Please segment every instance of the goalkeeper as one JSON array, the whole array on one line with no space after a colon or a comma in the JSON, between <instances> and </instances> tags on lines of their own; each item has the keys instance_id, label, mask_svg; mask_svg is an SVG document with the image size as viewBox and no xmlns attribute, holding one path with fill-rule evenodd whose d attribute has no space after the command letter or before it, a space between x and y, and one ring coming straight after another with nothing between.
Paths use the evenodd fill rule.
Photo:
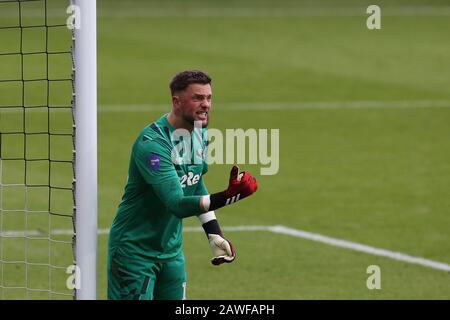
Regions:
<instances>
[{"instance_id":1,"label":"goalkeeper","mask_svg":"<svg viewBox=\"0 0 450 320\"><path fill-rule=\"evenodd\" d=\"M185 129L192 133L195 123L201 122L201 146L192 152L195 156L198 150L204 154L207 147L206 128L208 124L211 105L211 78L201 71L185 71L176 75L170 83L172 98L172 110L142 130L132 147L127 184L110 231L108 246L107 274L108 278L108 299L138 299L179 300L185 298L186 282L185 263L182 247L182 219L194 215L198 217L207 236L213 255L211 262L215 265L234 261L235 252L231 242L225 239L215 215L214 210L241 200L257 191L257 181L247 172L240 173L237 165L232 168L227 189L221 192L210 194L205 186L203 178L209 168L204 160L187 163L181 163L172 160L176 144L173 132L177 129Z\"/></svg>"}]
</instances>

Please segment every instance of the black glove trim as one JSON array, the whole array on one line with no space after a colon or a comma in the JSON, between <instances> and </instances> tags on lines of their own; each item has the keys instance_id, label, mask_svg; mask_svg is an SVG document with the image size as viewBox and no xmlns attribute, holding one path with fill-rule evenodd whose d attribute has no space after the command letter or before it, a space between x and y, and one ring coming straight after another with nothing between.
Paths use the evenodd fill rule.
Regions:
<instances>
[{"instance_id":1,"label":"black glove trim","mask_svg":"<svg viewBox=\"0 0 450 320\"><path fill-rule=\"evenodd\" d=\"M215 219L203 224L202 226L207 236L209 235L207 234L217 234L221 236L223 236L218 220Z\"/></svg>"}]
</instances>

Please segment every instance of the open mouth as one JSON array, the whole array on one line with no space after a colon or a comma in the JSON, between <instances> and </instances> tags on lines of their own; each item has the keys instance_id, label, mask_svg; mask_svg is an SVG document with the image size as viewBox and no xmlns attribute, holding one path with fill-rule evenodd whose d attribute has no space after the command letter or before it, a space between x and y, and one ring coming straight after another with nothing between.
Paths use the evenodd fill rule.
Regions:
<instances>
[{"instance_id":1,"label":"open mouth","mask_svg":"<svg viewBox=\"0 0 450 320\"><path fill-rule=\"evenodd\" d=\"M200 120L207 120L208 116L208 112L204 111L201 111L196 113L197 114L197 118Z\"/></svg>"}]
</instances>

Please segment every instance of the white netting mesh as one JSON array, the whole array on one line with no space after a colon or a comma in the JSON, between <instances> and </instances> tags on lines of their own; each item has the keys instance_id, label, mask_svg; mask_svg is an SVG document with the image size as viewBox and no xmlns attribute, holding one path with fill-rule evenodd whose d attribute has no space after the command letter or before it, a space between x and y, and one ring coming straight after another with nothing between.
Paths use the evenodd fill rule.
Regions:
<instances>
[{"instance_id":1,"label":"white netting mesh","mask_svg":"<svg viewBox=\"0 0 450 320\"><path fill-rule=\"evenodd\" d=\"M74 262L72 246L74 232L73 225L74 200L73 191L73 151L74 147L72 94L73 90L72 67L72 32L66 26L68 1L60 0L0 0L0 285L0 299L51 299L72 298L74 292L65 285L68 278L67 269Z\"/></svg>"}]
</instances>

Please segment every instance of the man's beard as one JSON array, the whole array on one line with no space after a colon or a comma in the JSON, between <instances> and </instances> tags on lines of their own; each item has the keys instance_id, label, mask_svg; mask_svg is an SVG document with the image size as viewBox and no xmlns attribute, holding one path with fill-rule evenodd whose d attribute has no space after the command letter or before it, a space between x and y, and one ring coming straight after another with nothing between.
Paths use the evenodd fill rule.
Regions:
<instances>
[{"instance_id":1,"label":"man's beard","mask_svg":"<svg viewBox=\"0 0 450 320\"><path fill-rule=\"evenodd\" d=\"M183 120L193 126L195 126L195 122L201 122L202 124L202 128L206 128L208 126L209 122L209 114L207 115L207 119L205 124L202 120L194 120L196 119L192 116L186 115L183 110L182 112L182 116Z\"/></svg>"}]
</instances>

